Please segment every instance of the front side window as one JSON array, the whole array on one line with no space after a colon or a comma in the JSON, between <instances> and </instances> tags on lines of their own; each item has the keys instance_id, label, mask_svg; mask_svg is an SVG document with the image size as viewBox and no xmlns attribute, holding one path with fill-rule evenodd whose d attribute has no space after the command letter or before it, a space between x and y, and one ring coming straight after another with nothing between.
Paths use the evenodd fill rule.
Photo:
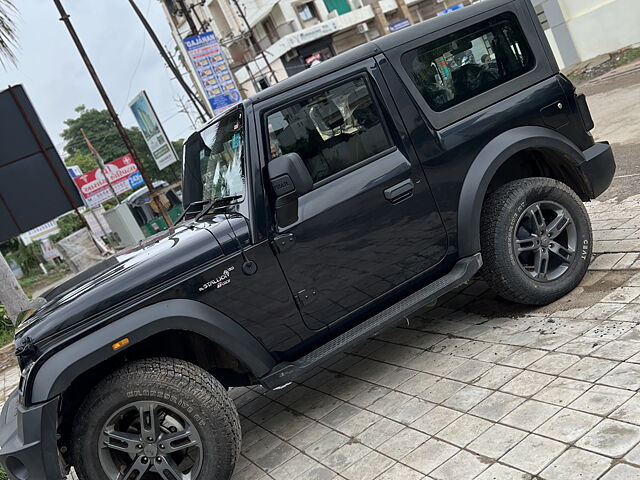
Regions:
<instances>
[{"instance_id":1,"label":"front side window","mask_svg":"<svg viewBox=\"0 0 640 480\"><path fill-rule=\"evenodd\" d=\"M274 158L289 153L297 153L303 160L315 182L319 182L378 154L392 147L382 122L379 111L364 79L358 78L299 101L269 115L267 119L270 145L270 157Z\"/></svg>"},{"instance_id":2,"label":"front side window","mask_svg":"<svg viewBox=\"0 0 640 480\"><path fill-rule=\"evenodd\" d=\"M184 177L184 188L183 199L185 205L200 200L208 201L225 196L234 195L245 195L245 169L243 151L243 118L241 109L236 109L205 129L191 136L185 144Z\"/></svg>"},{"instance_id":3,"label":"front side window","mask_svg":"<svg viewBox=\"0 0 640 480\"><path fill-rule=\"evenodd\" d=\"M439 112L478 95L527 72L534 67L534 58L516 18L513 14L504 14L460 31L406 53L402 56L402 64L419 92L432 109Z\"/></svg>"}]
</instances>

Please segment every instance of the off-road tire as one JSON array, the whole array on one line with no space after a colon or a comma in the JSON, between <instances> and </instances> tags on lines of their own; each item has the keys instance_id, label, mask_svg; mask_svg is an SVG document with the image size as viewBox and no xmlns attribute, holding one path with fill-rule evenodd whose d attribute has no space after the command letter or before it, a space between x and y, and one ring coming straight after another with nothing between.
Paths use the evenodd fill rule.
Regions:
<instances>
[{"instance_id":1,"label":"off-road tire","mask_svg":"<svg viewBox=\"0 0 640 480\"><path fill-rule=\"evenodd\" d=\"M133 401L161 401L181 411L195 426L202 441L203 463L197 480L219 479L226 480L231 477L241 446L241 432L238 414L234 404L225 389L212 375L195 365L178 359L160 357L132 362L112 373L93 388L76 415L72 429L71 446L71 456L76 472L81 480L107 480L107 476L102 469L98 455L98 447L102 426L115 411Z\"/></svg>"},{"instance_id":2,"label":"off-road tire","mask_svg":"<svg viewBox=\"0 0 640 480\"><path fill-rule=\"evenodd\" d=\"M592 232L589 217L584 205L575 192L562 182L553 179L536 177L512 181L498 188L487 197L482 208L481 227L481 245L483 261L482 274L490 286L499 296L517 303L533 305L544 305L554 302L574 289L581 281L586 273L592 254ZM568 269L557 279L545 282L540 282L525 273L518 262L513 246L514 232L524 210L536 202L556 202L566 209L572 217L577 236L577 245L575 255Z\"/></svg>"}]
</instances>

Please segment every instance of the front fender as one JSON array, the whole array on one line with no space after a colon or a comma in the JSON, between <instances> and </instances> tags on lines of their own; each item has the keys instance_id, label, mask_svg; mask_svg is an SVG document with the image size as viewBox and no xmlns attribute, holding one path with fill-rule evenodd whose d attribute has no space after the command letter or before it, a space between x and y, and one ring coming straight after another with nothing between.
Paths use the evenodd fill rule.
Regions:
<instances>
[{"instance_id":1,"label":"front fender","mask_svg":"<svg viewBox=\"0 0 640 480\"><path fill-rule=\"evenodd\" d=\"M518 152L531 148L552 150L560 154L574 167L579 167L585 160L582 151L565 137L555 131L541 127L531 126L513 128L497 136L484 147L475 158L464 180L458 206L458 234L459 256L466 257L480 252L480 224L483 201L490 183L498 169L511 157ZM583 178L578 179L588 189L588 182ZM576 168L577 175L581 175L580 169Z\"/></svg>"},{"instance_id":2,"label":"front fender","mask_svg":"<svg viewBox=\"0 0 640 480\"><path fill-rule=\"evenodd\" d=\"M129 339L131 346L155 334L170 330L183 330L199 334L221 346L240 361L257 377L265 375L276 362L259 341L233 320L210 306L193 300L175 299L157 303L127 315L80 339L42 361L38 360L29 374L25 391L25 397L30 405L43 402L63 393L78 376L118 353L112 350L111 345L125 337Z\"/></svg>"}]
</instances>

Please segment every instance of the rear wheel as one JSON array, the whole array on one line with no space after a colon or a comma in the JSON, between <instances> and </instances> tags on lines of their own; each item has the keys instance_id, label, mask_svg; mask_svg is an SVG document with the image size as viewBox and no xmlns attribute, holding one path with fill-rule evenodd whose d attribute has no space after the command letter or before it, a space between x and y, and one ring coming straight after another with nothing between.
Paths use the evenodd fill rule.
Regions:
<instances>
[{"instance_id":1,"label":"rear wheel","mask_svg":"<svg viewBox=\"0 0 640 480\"><path fill-rule=\"evenodd\" d=\"M481 238L484 265L482 271L488 282L499 295L509 300L520 303L537 305L548 304L567 294L578 285L586 273L591 256L592 235L590 222L586 209L573 190L559 181L547 178L529 178L511 182L500 187L489 195L482 209Z\"/></svg>"},{"instance_id":2,"label":"rear wheel","mask_svg":"<svg viewBox=\"0 0 640 480\"><path fill-rule=\"evenodd\" d=\"M132 363L115 372L95 387L82 406L76 418L72 433L72 456L77 473L82 480L187 480L230 479L240 448L240 424L234 405L224 388L207 372L190 363L170 358L157 358Z\"/></svg>"}]
</instances>

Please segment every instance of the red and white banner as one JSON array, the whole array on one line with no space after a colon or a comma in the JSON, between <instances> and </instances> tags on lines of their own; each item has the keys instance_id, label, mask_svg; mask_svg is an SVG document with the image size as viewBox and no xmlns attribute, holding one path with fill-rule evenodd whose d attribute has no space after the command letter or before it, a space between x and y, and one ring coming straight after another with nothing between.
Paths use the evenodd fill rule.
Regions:
<instances>
[{"instance_id":1,"label":"red and white banner","mask_svg":"<svg viewBox=\"0 0 640 480\"><path fill-rule=\"evenodd\" d=\"M111 162L105 164L106 179L100 169L95 169L73 179L81 194L90 208L97 206L114 197L107 183L107 178L118 195L143 184L141 176L136 165L131 156L128 154Z\"/></svg>"}]
</instances>

